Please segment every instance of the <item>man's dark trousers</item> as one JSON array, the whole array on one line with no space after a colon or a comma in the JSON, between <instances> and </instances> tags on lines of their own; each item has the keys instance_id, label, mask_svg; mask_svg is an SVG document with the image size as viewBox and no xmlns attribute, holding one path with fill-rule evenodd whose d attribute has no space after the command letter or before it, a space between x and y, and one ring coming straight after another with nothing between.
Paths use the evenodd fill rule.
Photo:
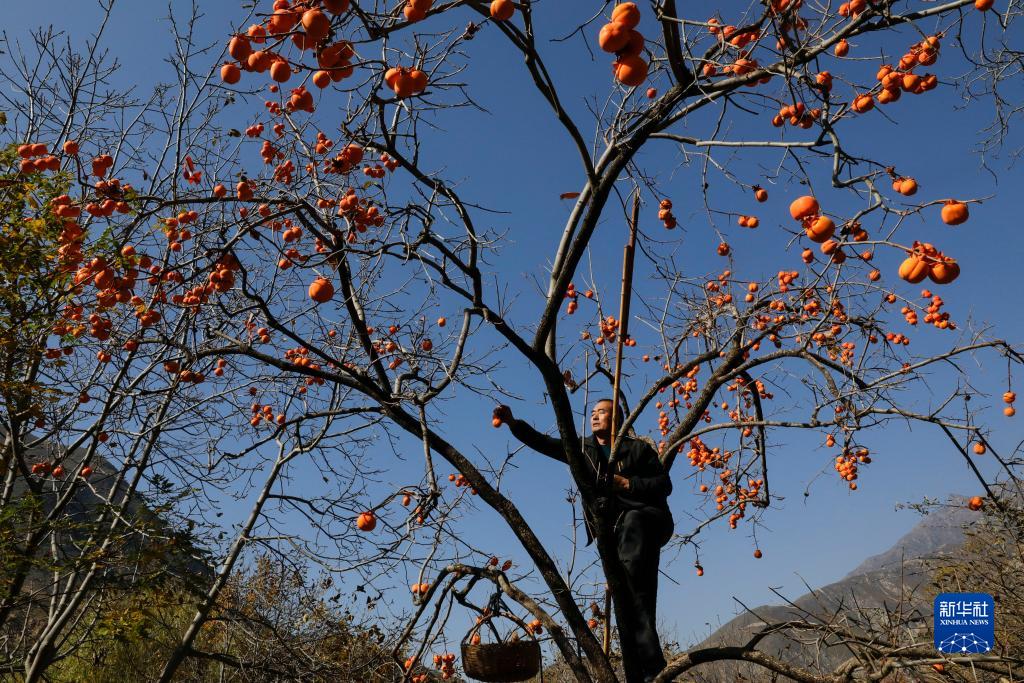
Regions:
<instances>
[{"instance_id":1,"label":"man's dark trousers","mask_svg":"<svg viewBox=\"0 0 1024 683\"><path fill-rule=\"evenodd\" d=\"M645 509L634 509L623 511L616 527L618 555L625 568L630 586L636 598L634 613L634 628L623 628L620 623L620 638L628 638L632 640L637 654L642 662L646 680L662 670L666 663L659 641L656 628L656 613L658 570L660 549L671 535L671 530L666 534L663 521L656 511Z\"/></svg>"}]
</instances>

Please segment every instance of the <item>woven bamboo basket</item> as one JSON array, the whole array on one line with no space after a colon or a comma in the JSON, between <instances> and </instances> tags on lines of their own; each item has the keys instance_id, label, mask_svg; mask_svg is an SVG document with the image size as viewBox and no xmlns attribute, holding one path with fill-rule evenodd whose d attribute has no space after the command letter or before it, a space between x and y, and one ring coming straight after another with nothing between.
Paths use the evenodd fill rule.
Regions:
<instances>
[{"instance_id":1,"label":"woven bamboo basket","mask_svg":"<svg viewBox=\"0 0 1024 683\"><path fill-rule=\"evenodd\" d=\"M486 683L511 683L528 680L536 676L540 669L541 659L540 645L534 637L527 640L472 644L470 638L488 621L495 615L486 616L470 630L463 639L461 644L462 666L467 676Z\"/></svg>"}]
</instances>

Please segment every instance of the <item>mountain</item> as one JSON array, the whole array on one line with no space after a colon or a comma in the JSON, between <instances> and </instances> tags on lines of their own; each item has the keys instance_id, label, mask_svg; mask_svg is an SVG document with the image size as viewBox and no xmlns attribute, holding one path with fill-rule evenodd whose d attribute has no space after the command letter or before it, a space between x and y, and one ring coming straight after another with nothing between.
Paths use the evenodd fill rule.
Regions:
<instances>
[{"instance_id":1,"label":"mountain","mask_svg":"<svg viewBox=\"0 0 1024 683\"><path fill-rule=\"evenodd\" d=\"M130 590L142 576L168 578L193 590L203 590L214 579L213 567L187 530L177 529L166 514L166 508L156 505L137 492L131 493L119 467L96 452L89 461L92 472L86 480L74 476L82 467L87 453L82 449L71 450L45 443L26 450L28 467L35 463L60 464L66 472L59 480L48 474L31 475L42 487L39 497L33 496L25 479L19 476L13 480L10 499L1 510L0 528L15 537L23 538L30 528L46 528L46 536L33 554L25 580L16 603L26 616L33 613L45 614L51 592L62 591L71 569L83 576L90 557L100 557L96 539L105 536L116 514L121 523L106 551L93 584L99 591L108 586ZM8 570L12 570L20 560L23 550L12 546L6 554L0 553ZM64 505L51 521L46 520L58 504ZM117 512L122 500L127 500L122 512ZM72 481L78 484L68 496ZM134 470L127 469L127 477L134 475Z\"/></svg>"},{"instance_id":2,"label":"mountain","mask_svg":"<svg viewBox=\"0 0 1024 683\"><path fill-rule=\"evenodd\" d=\"M882 629L894 610L920 623L922 636L926 638L932 615L932 598L928 590L933 570L928 560L956 553L965 541L965 529L977 519L977 515L958 503L930 513L886 551L867 558L840 580L809 592L792 601L791 605L767 605L758 607L729 621L693 649L721 646L742 646L768 622L808 621L837 623L854 632L873 626ZM850 650L839 644L809 647L781 634L772 634L760 641L758 648L789 663L811 669L831 670L851 656ZM763 680L765 676L764 670L745 663L728 663L699 669L693 673L693 680L708 683ZM808 632L802 639L811 640L816 636Z\"/></svg>"},{"instance_id":3,"label":"mountain","mask_svg":"<svg viewBox=\"0 0 1024 683\"><path fill-rule=\"evenodd\" d=\"M977 514L960 506L937 513L932 513L925 517L889 549L879 554L867 558L845 576L844 580L849 578L899 566L902 558L918 558L950 552L959 547L964 540L964 528L976 519Z\"/></svg>"}]
</instances>

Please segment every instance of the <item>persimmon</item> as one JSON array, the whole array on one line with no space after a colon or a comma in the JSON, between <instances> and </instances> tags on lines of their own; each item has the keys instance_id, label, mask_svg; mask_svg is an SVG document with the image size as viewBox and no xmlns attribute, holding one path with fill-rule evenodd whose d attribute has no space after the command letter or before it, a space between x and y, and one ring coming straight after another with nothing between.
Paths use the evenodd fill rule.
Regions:
<instances>
[{"instance_id":1,"label":"persimmon","mask_svg":"<svg viewBox=\"0 0 1024 683\"><path fill-rule=\"evenodd\" d=\"M251 42L246 36L240 35L236 35L229 41L228 48L228 53L232 58L241 62L247 59L252 52Z\"/></svg>"},{"instance_id":2,"label":"persimmon","mask_svg":"<svg viewBox=\"0 0 1024 683\"><path fill-rule=\"evenodd\" d=\"M386 70L384 74L384 81L391 89L395 90L398 79L402 74L402 68L395 66L397 67L392 67Z\"/></svg>"},{"instance_id":3,"label":"persimmon","mask_svg":"<svg viewBox=\"0 0 1024 683\"><path fill-rule=\"evenodd\" d=\"M953 199L950 199L945 201L941 211L941 217L944 223L951 225L959 225L967 221L969 217L969 212L967 204Z\"/></svg>"},{"instance_id":4,"label":"persimmon","mask_svg":"<svg viewBox=\"0 0 1024 683\"><path fill-rule=\"evenodd\" d=\"M319 304L325 303L333 298L334 292L334 288L331 282L326 278L318 276L308 288L308 294L310 299Z\"/></svg>"},{"instance_id":5,"label":"persimmon","mask_svg":"<svg viewBox=\"0 0 1024 683\"><path fill-rule=\"evenodd\" d=\"M974 453L978 455L982 455L986 453L986 447L983 443L979 441L974 443L972 449Z\"/></svg>"},{"instance_id":6,"label":"persimmon","mask_svg":"<svg viewBox=\"0 0 1024 683\"><path fill-rule=\"evenodd\" d=\"M500 418L496 417L492 417L492 426L495 428L499 428L502 426L503 422Z\"/></svg>"},{"instance_id":7,"label":"persimmon","mask_svg":"<svg viewBox=\"0 0 1024 683\"><path fill-rule=\"evenodd\" d=\"M900 83L903 90L908 92L912 92L917 88L921 81L921 77L919 75L912 73L907 73L902 76Z\"/></svg>"},{"instance_id":8,"label":"persimmon","mask_svg":"<svg viewBox=\"0 0 1024 683\"><path fill-rule=\"evenodd\" d=\"M79 145L75 140L69 140L64 143L63 148L64 153L71 156L77 156L79 152Z\"/></svg>"},{"instance_id":9,"label":"persimmon","mask_svg":"<svg viewBox=\"0 0 1024 683\"><path fill-rule=\"evenodd\" d=\"M639 7L633 2L625 2L615 6L612 12L611 21L624 26L628 29L635 29L639 23L641 17Z\"/></svg>"},{"instance_id":10,"label":"persimmon","mask_svg":"<svg viewBox=\"0 0 1024 683\"><path fill-rule=\"evenodd\" d=\"M218 198L222 198L226 196L227 192L226 186L222 184L218 184L214 186L213 191L214 196Z\"/></svg>"},{"instance_id":11,"label":"persimmon","mask_svg":"<svg viewBox=\"0 0 1024 683\"><path fill-rule=\"evenodd\" d=\"M829 217L821 215L808 219L805 223L805 233L810 240L817 243L822 244L831 239L835 232L835 224Z\"/></svg>"},{"instance_id":12,"label":"persimmon","mask_svg":"<svg viewBox=\"0 0 1024 683\"><path fill-rule=\"evenodd\" d=\"M312 113L315 109L313 101L312 94L303 87L294 89L288 103L294 111L306 111Z\"/></svg>"},{"instance_id":13,"label":"persimmon","mask_svg":"<svg viewBox=\"0 0 1024 683\"><path fill-rule=\"evenodd\" d=\"M918 186L916 181L912 178L904 178L899 180L899 186L896 188L899 193L905 196L912 196L917 192Z\"/></svg>"},{"instance_id":14,"label":"persimmon","mask_svg":"<svg viewBox=\"0 0 1024 683\"><path fill-rule=\"evenodd\" d=\"M395 93L398 98L403 98L408 97L421 91L426 85L427 78L425 74L419 70L396 66L387 70L384 77L387 84Z\"/></svg>"},{"instance_id":15,"label":"persimmon","mask_svg":"<svg viewBox=\"0 0 1024 683\"><path fill-rule=\"evenodd\" d=\"M267 27L270 34L277 35L287 33L293 29L299 22L299 13L284 5L275 10L268 20Z\"/></svg>"},{"instance_id":16,"label":"persimmon","mask_svg":"<svg viewBox=\"0 0 1024 683\"><path fill-rule=\"evenodd\" d=\"M848 42L844 38L835 44L833 52L838 57L842 57L846 56L849 52L850 47Z\"/></svg>"},{"instance_id":17,"label":"persimmon","mask_svg":"<svg viewBox=\"0 0 1024 683\"><path fill-rule=\"evenodd\" d=\"M337 66L341 63L351 59L355 54L352 44L346 40L342 40L320 50L317 55L317 61L320 67L324 69L328 69Z\"/></svg>"},{"instance_id":18,"label":"persimmon","mask_svg":"<svg viewBox=\"0 0 1024 683\"><path fill-rule=\"evenodd\" d=\"M421 343L421 347L423 351L428 352L432 350L433 345L431 339L424 339Z\"/></svg>"},{"instance_id":19,"label":"persimmon","mask_svg":"<svg viewBox=\"0 0 1024 683\"><path fill-rule=\"evenodd\" d=\"M864 113L874 108L874 98L869 94L860 94L853 101L851 107L853 110L859 113Z\"/></svg>"},{"instance_id":20,"label":"persimmon","mask_svg":"<svg viewBox=\"0 0 1024 683\"><path fill-rule=\"evenodd\" d=\"M269 67L270 75L273 80L280 83L288 81L290 78L292 73L291 68L288 62L282 59L278 59Z\"/></svg>"},{"instance_id":21,"label":"persimmon","mask_svg":"<svg viewBox=\"0 0 1024 683\"><path fill-rule=\"evenodd\" d=\"M239 200L248 201L253 198L253 191L251 185L246 181L240 181L236 186L236 193Z\"/></svg>"},{"instance_id":22,"label":"persimmon","mask_svg":"<svg viewBox=\"0 0 1024 683\"><path fill-rule=\"evenodd\" d=\"M373 511L366 511L359 514L356 521L356 526L360 531L369 532L375 529L377 521Z\"/></svg>"},{"instance_id":23,"label":"persimmon","mask_svg":"<svg viewBox=\"0 0 1024 683\"><path fill-rule=\"evenodd\" d=\"M494 20L503 21L510 19L513 15L515 11L515 6L511 0L493 0L490 5L490 15Z\"/></svg>"},{"instance_id":24,"label":"persimmon","mask_svg":"<svg viewBox=\"0 0 1024 683\"><path fill-rule=\"evenodd\" d=\"M426 73L418 69L413 69L409 72L409 76L411 83L414 92L420 92L424 90L428 83L428 77Z\"/></svg>"},{"instance_id":25,"label":"persimmon","mask_svg":"<svg viewBox=\"0 0 1024 683\"><path fill-rule=\"evenodd\" d=\"M325 10L335 15L339 15L345 13L349 8L350 0L322 0L322 5Z\"/></svg>"},{"instance_id":26,"label":"persimmon","mask_svg":"<svg viewBox=\"0 0 1024 683\"><path fill-rule=\"evenodd\" d=\"M259 73L263 73L269 68L273 61L273 57L267 52L260 50L252 52L243 63L247 70Z\"/></svg>"},{"instance_id":27,"label":"persimmon","mask_svg":"<svg viewBox=\"0 0 1024 683\"><path fill-rule=\"evenodd\" d=\"M616 23L607 23L601 29L598 36L598 43L602 50L611 53L616 53L625 48L630 38L630 29L622 24Z\"/></svg>"},{"instance_id":28,"label":"persimmon","mask_svg":"<svg viewBox=\"0 0 1024 683\"><path fill-rule=\"evenodd\" d=\"M238 83L241 77L241 71L237 65L230 63L226 63L221 68L221 77L224 82L230 85Z\"/></svg>"},{"instance_id":29,"label":"persimmon","mask_svg":"<svg viewBox=\"0 0 1024 683\"><path fill-rule=\"evenodd\" d=\"M839 250L839 242L833 239L829 239L821 243L820 248L823 254L827 255L831 255L835 253Z\"/></svg>"},{"instance_id":30,"label":"persimmon","mask_svg":"<svg viewBox=\"0 0 1024 683\"><path fill-rule=\"evenodd\" d=\"M634 30L629 30L626 45L618 51L618 56L638 56L642 54L644 49L645 43L644 37L638 32Z\"/></svg>"},{"instance_id":31,"label":"persimmon","mask_svg":"<svg viewBox=\"0 0 1024 683\"><path fill-rule=\"evenodd\" d=\"M315 43L319 42L326 38L331 28L331 23L327 16L319 9L314 8L308 10L302 14L301 23L308 39Z\"/></svg>"},{"instance_id":32,"label":"persimmon","mask_svg":"<svg viewBox=\"0 0 1024 683\"><path fill-rule=\"evenodd\" d=\"M408 22L413 23L423 20L426 16L426 10L410 4L403 8L403 14Z\"/></svg>"},{"instance_id":33,"label":"persimmon","mask_svg":"<svg viewBox=\"0 0 1024 683\"><path fill-rule=\"evenodd\" d=\"M1008 404L1014 403L1016 399L1016 395L1015 392L1009 391L1003 394L1003 401Z\"/></svg>"},{"instance_id":34,"label":"persimmon","mask_svg":"<svg viewBox=\"0 0 1024 683\"><path fill-rule=\"evenodd\" d=\"M984 501L982 497L978 496L972 496L968 501L967 505L968 509L973 511L977 511L981 510L984 506Z\"/></svg>"},{"instance_id":35,"label":"persimmon","mask_svg":"<svg viewBox=\"0 0 1024 683\"><path fill-rule=\"evenodd\" d=\"M330 74L327 71L319 70L312 75L312 81L315 86L322 89L327 87L331 82Z\"/></svg>"},{"instance_id":36,"label":"persimmon","mask_svg":"<svg viewBox=\"0 0 1024 683\"><path fill-rule=\"evenodd\" d=\"M937 284L948 284L954 281L960 275L960 266L954 261L944 258L932 264L928 271L928 277Z\"/></svg>"},{"instance_id":37,"label":"persimmon","mask_svg":"<svg viewBox=\"0 0 1024 683\"><path fill-rule=\"evenodd\" d=\"M624 85L630 87L634 87L641 84L646 80L648 73L648 63L639 57L626 55L619 58L613 65L615 78Z\"/></svg>"},{"instance_id":38,"label":"persimmon","mask_svg":"<svg viewBox=\"0 0 1024 683\"><path fill-rule=\"evenodd\" d=\"M754 186L754 190L755 198L758 202L763 202L767 201L768 197L767 191L762 188L758 186Z\"/></svg>"},{"instance_id":39,"label":"persimmon","mask_svg":"<svg viewBox=\"0 0 1024 683\"><path fill-rule=\"evenodd\" d=\"M447 322L445 317L440 317L437 319L437 323L438 327L445 327L446 323Z\"/></svg>"},{"instance_id":40,"label":"persimmon","mask_svg":"<svg viewBox=\"0 0 1024 683\"><path fill-rule=\"evenodd\" d=\"M991 9L994 4L994 0L975 0L974 5L975 9L982 11L987 11Z\"/></svg>"},{"instance_id":41,"label":"persimmon","mask_svg":"<svg viewBox=\"0 0 1024 683\"><path fill-rule=\"evenodd\" d=\"M898 101L900 99L902 91L895 88L887 88L878 93L878 103L885 105Z\"/></svg>"},{"instance_id":42,"label":"persimmon","mask_svg":"<svg viewBox=\"0 0 1024 683\"><path fill-rule=\"evenodd\" d=\"M247 31L247 35L251 40L252 43L261 44L265 42L266 38L266 31L265 27L259 24L252 24Z\"/></svg>"},{"instance_id":43,"label":"persimmon","mask_svg":"<svg viewBox=\"0 0 1024 683\"><path fill-rule=\"evenodd\" d=\"M812 196L802 196L794 200L790 205L790 214L794 220L801 220L820 213L820 206L816 199Z\"/></svg>"},{"instance_id":44,"label":"persimmon","mask_svg":"<svg viewBox=\"0 0 1024 683\"><path fill-rule=\"evenodd\" d=\"M760 559L763 555L762 551L759 549L755 549L753 555L756 559Z\"/></svg>"},{"instance_id":45,"label":"persimmon","mask_svg":"<svg viewBox=\"0 0 1024 683\"><path fill-rule=\"evenodd\" d=\"M90 477L93 472L93 468L87 465L81 468L79 474L82 478L86 478Z\"/></svg>"},{"instance_id":46,"label":"persimmon","mask_svg":"<svg viewBox=\"0 0 1024 683\"><path fill-rule=\"evenodd\" d=\"M1014 406L1008 406L1002 411L1006 417L1014 417L1016 412Z\"/></svg>"},{"instance_id":47,"label":"persimmon","mask_svg":"<svg viewBox=\"0 0 1024 683\"><path fill-rule=\"evenodd\" d=\"M657 91L658 92L656 88L650 87L652 88L648 88L645 94L648 99L653 99L658 96L657 95Z\"/></svg>"},{"instance_id":48,"label":"persimmon","mask_svg":"<svg viewBox=\"0 0 1024 683\"><path fill-rule=\"evenodd\" d=\"M740 76L750 73L757 68L757 62L743 58L738 58L731 67L731 70L735 75ZM726 67L727 71L730 67Z\"/></svg>"},{"instance_id":49,"label":"persimmon","mask_svg":"<svg viewBox=\"0 0 1024 683\"><path fill-rule=\"evenodd\" d=\"M930 271L928 263L917 254L910 254L901 264L898 271L899 277L908 282L915 284L924 280L928 275Z\"/></svg>"}]
</instances>

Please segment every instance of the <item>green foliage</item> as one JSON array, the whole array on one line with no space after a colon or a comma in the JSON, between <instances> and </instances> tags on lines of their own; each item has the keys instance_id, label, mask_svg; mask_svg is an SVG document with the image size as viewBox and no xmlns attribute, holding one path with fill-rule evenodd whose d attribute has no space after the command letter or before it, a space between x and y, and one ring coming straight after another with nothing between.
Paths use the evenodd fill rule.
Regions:
<instances>
[{"instance_id":1,"label":"green foliage","mask_svg":"<svg viewBox=\"0 0 1024 683\"><path fill-rule=\"evenodd\" d=\"M69 683L88 680L97 683L122 683L155 679L173 649L175 636L185 629L195 609L195 599L184 592L163 586L153 586L108 595L94 615L95 621L88 634L72 634L72 640L77 635L85 635L82 645L49 669L48 673L54 682ZM216 680L211 676L191 680Z\"/></svg>"},{"instance_id":2,"label":"green foliage","mask_svg":"<svg viewBox=\"0 0 1024 683\"><path fill-rule=\"evenodd\" d=\"M36 387L25 381L26 371L39 358L65 294L71 273L61 265L58 253L64 223L49 210L49 201L69 190L69 177L64 173L24 175L18 169L16 146L11 145L0 152L0 193L0 388L14 412L20 413L28 407L28 399Z\"/></svg>"}]
</instances>

